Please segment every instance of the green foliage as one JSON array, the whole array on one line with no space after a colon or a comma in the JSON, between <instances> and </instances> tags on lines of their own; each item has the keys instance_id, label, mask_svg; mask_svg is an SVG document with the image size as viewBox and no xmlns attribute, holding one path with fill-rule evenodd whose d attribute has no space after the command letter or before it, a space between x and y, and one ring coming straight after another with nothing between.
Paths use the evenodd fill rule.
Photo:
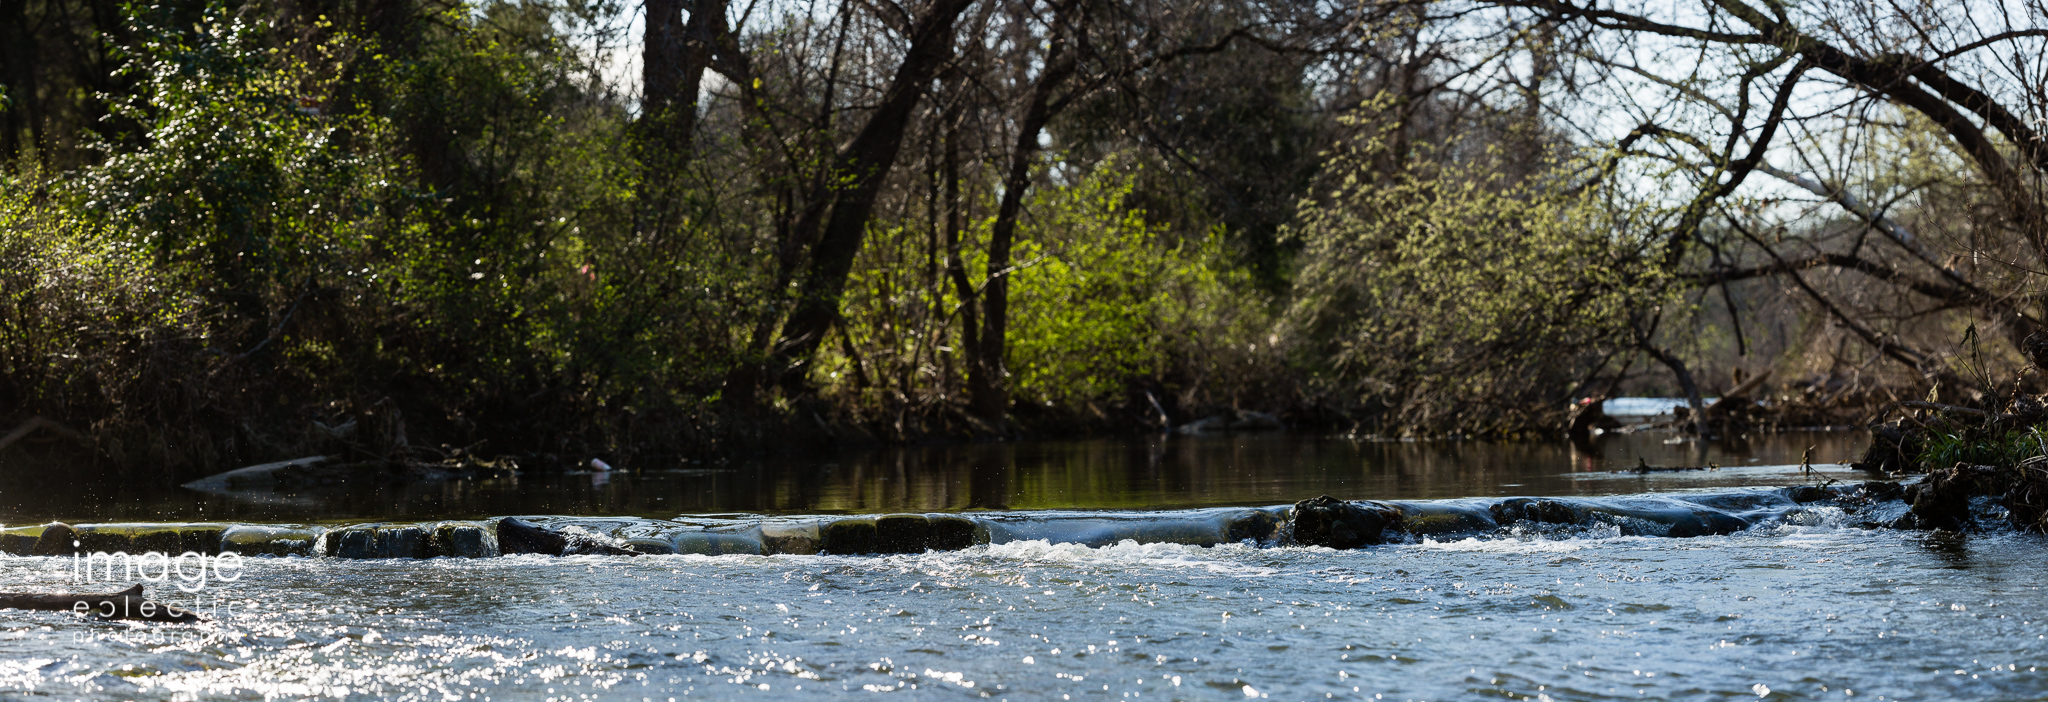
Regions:
<instances>
[{"instance_id":1,"label":"green foliage","mask_svg":"<svg viewBox=\"0 0 2048 702\"><path fill-rule=\"evenodd\" d=\"M686 219L682 231L640 231L633 225L635 163L624 157L629 116L616 103L592 98L581 59L557 27L558 7L496 2L457 7L402 32L365 38L321 22L290 30L214 3L193 23L139 7L126 67L141 87L111 107L142 130L131 139L99 141L103 162L71 173L12 176L0 193L0 246L4 398L39 412L117 423L156 415L197 423L341 416L388 405L387 394L406 407L415 437L505 438L505 449L539 439L528 427L604 441L615 413L661 412L672 421L701 412L729 361L732 341L752 321L728 295L755 288L753 267L734 265L728 239Z\"/></svg>"},{"instance_id":2,"label":"green foliage","mask_svg":"<svg viewBox=\"0 0 2048 702\"><path fill-rule=\"evenodd\" d=\"M1656 229L1644 223L1654 214L1608 201L1600 188L1579 186L1590 164L1572 158L1553 162L1526 179L1503 175L1517 170L1497 145L1441 156L1425 146L1407 154L1393 151L1390 132L1369 129L1331 155L1327 190L1305 203L1287 233L1304 247L1296 300L1284 327L1309 364L1341 393L1402 409L1405 422L1447 430L1477 431L1502 413L1558 404L1596 352L1628 344L1629 321L1665 302L1663 274L1651 259Z\"/></svg>"},{"instance_id":3,"label":"green foliage","mask_svg":"<svg viewBox=\"0 0 2048 702\"><path fill-rule=\"evenodd\" d=\"M1228 259L1222 237L1178 238L1129 202L1139 174L1123 159L1109 158L1082 172L1067 162L1052 165L1059 178L1034 188L1027 202L1010 273L1009 386L1016 403L1068 411L1092 403L1120 404L1135 385L1166 386L1186 376L1218 376L1217 369L1241 361L1270 324L1267 301L1250 282L1251 274ZM944 390L948 373L961 374L967 357L956 341L916 333L926 320L951 316L963 300L936 260L924 258L934 237L906 228L877 229L853 271L845 313L863 359L857 373L854 360L830 343L819 377L845 396L859 396L857 378L891 390L889 397L906 398L925 382ZM986 280L985 246L994 218L971 221L961 246L968 280Z\"/></svg>"},{"instance_id":4,"label":"green foliage","mask_svg":"<svg viewBox=\"0 0 2048 702\"><path fill-rule=\"evenodd\" d=\"M0 179L0 398L13 406L59 415L69 411L106 412L135 388L152 349L178 345L196 338L201 300L153 265L147 251L119 233L50 202L36 173Z\"/></svg>"},{"instance_id":5,"label":"green foliage","mask_svg":"<svg viewBox=\"0 0 2048 702\"><path fill-rule=\"evenodd\" d=\"M347 149L343 134L372 139L385 125L367 116L336 111L332 103L339 66L351 48L346 34L321 41L278 42L265 24L247 21L215 5L194 25L175 24L163 10L145 9L137 18L139 41L125 70L137 77L142 88L135 96L112 105L113 112L142 126L142 148L130 150L106 143L106 163L64 184L90 208L143 244L161 265L204 279L210 297L248 319L268 316L264 304L279 286L293 287L309 276L352 269L368 235L367 222L392 175L393 166L376 152Z\"/></svg>"},{"instance_id":6,"label":"green foliage","mask_svg":"<svg viewBox=\"0 0 2048 702\"><path fill-rule=\"evenodd\" d=\"M2004 431L1970 430L1951 432L1930 432L1917 458L1921 469L1930 471L1949 468L1958 464L1995 466L2001 468L2018 465L2021 461L2047 453L2037 432L2025 428Z\"/></svg>"},{"instance_id":7,"label":"green foliage","mask_svg":"<svg viewBox=\"0 0 2048 702\"><path fill-rule=\"evenodd\" d=\"M1147 223L1145 214L1126 205L1137 177L1113 159L1102 162L1072 186L1038 189L1015 257L1013 332L1008 364L1015 394L1023 401L1068 405L1118 396L1135 379L1160 375L1181 354L1202 353L1194 344L1236 347L1232 340L1251 337L1250 324L1231 325L1264 309L1245 272L1231 268L1221 252L1221 233L1190 241L1174 241L1165 229Z\"/></svg>"}]
</instances>

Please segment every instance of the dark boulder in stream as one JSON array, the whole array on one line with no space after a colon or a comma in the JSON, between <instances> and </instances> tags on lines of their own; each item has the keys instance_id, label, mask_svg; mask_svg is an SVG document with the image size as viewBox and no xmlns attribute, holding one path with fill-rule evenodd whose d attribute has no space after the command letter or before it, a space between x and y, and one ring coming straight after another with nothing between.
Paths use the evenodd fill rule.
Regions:
<instances>
[{"instance_id":1,"label":"dark boulder in stream","mask_svg":"<svg viewBox=\"0 0 2048 702\"><path fill-rule=\"evenodd\" d=\"M855 554L872 554L878 551L879 545L877 520L861 518L835 520L822 528L822 552L830 554L838 555Z\"/></svg>"},{"instance_id":2,"label":"dark boulder in stream","mask_svg":"<svg viewBox=\"0 0 2048 702\"><path fill-rule=\"evenodd\" d=\"M1516 522L1526 522L1542 524L1578 524L1589 516L1585 511L1577 509L1566 503L1555 500L1531 498L1510 498L1493 504L1489 509L1498 524L1510 524Z\"/></svg>"},{"instance_id":3,"label":"dark boulder in stream","mask_svg":"<svg viewBox=\"0 0 2048 702\"><path fill-rule=\"evenodd\" d=\"M48 556L70 555L76 553L79 545L74 528L67 524L57 522L45 526L30 555Z\"/></svg>"},{"instance_id":4,"label":"dark boulder in stream","mask_svg":"<svg viewBox=\"0 0 2048 702\"><path fill-rule=\"evenodd\" d=\"M547 555L606 555L639 556L638 552L578 534L569 534L541 527L515 517L506 517L498 521L496 535L500 552L506 555L525 553Z\"/></svg>"},{"instance_id":5,"label":"dark boulder in stream","mask_svg":"<svg viewBox=\"0 0 2048 702\"><path fill-rule=\"evenodd\" d=\"M931 522L926 516L919 514L894 514L881 516L875 520L875 552L900 554L921 553L929 549L934 542Z\"/></svg>"},{"instance_id":6,"label":"dark boulder in stream","mask_svg":"<svg viewBox=\"0 0 2048 702\"><path fill-rule=\"evenodd\" d=\"M1383 531L1391 524L1399 525L1401 512L1374 504L1342 501L1327 495L1295 503L1293 518L1293 539L1295 543L1341 549L1352 549L1383 543Z\"/></svg>"}]
</instances>

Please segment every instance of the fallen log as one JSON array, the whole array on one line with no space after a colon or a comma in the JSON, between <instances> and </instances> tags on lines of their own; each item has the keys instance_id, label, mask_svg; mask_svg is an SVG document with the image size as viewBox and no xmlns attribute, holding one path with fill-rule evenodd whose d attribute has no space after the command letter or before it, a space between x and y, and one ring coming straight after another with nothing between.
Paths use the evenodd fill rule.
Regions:
<instances>
[{"instance_id":1,"label":"fallen log","mask_svg":"<svg viewBox=\"0 0 2048 702\"><path fill-rule=\"evenodd\" d=\"M249 466L212 475L183 484L183 488L205 491L220 491L241 487L272 486L278 483L280 474L321 466L334 460L328 456L313 456L302 458Z\"/></svg>"},{"instance_id":2,"label":"fallen log","mask_svg":"<svg viewBox=\"0 0 2048 702\"><path fill-rule=\"evenodd\" d=\"M143 585L138 583L121 592L109 593L40 594L32 593L0 593L0 609L12 609L54 611L68 611L95 616L102 619L130 619L161 622L188 623L199 621L199 617L193 612L148 600L144 597Z\"/></svg>"}]
</instances>

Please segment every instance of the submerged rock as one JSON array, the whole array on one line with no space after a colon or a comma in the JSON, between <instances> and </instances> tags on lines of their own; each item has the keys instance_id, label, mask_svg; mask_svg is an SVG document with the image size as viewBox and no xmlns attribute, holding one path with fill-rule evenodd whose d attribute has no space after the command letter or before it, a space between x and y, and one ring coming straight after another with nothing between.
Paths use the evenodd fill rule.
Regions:
<instances>
[{"instance_id":1,"label":"submerged rock","mask_svg":"<svg viewBox=\"0 0 2048 702\"><path fill-rule=\"evenodd\" d=\"M517 518L507 517L499 520L496 526L496 534L501 553L506 555L525 554L561 555L567 544L567 538L556 532L544 529Z\"/></svg>"},{"instance_id":2,"label":"submerged rock","mask_svg":"<svg viewBox=\"0 0 2048 702\"><path fill-rule=\"evenodd\" d=\"M1781 492L1789 499L1796 503L1807 503L1824 501L1834 499L1837 495L1834 491L1818 486L1807 485L1784 488Z\"/></svg>"},{"instance_id":3,"label":"submerged rock","mask_svg":"<svg viewBox=\"0 0 2048 702\"><path fill-rule=\"evenodd\" d=\"M428 533L417 525L393 525L377 527L373 532L373 547L376 558L409 558L416 559L430 557Z\"/></svg>"},{"instance_id":4,"label":"submerged rock","mask_svg":"<svg viewBox=\"0 0 2048 702\"><path fill-rule=\"evenodd\" d=\"M187 623L201 621L196 613L173 606L145 599L143 585L138 583L123 591L112 593L41 594L33 593L0 593L0 609L17 609L89 613L98 619L131 619L160 622Z\"/></svg>"},{"instance_id":5,"label":"submerged rock","mask_svg":"<svg viewBox=\"0 0 2048 702\"><path fill-rule=\"evenodd\" d=\"M711 529L693 531L678 531L671 536L672 549L676 553L714 556L721 555L761 555L764 551L758 527L734 531Z\"/></svg>"},{"instance_id":6,"label":"submerged rock","mask_svg":"<svg viewBox=\"0 0 2048 702\"><path fill-rule=\"evenodd\" d=\"M321 539L321 554L328 557L359 559L373 558L374 549L374 527L354 526L327 532Z\"/></svg>"},{"instance_id":7,"label":"submerged rock","mask_svg":"<svg viewBox=\"0 0 2048 702\"><path fill-rule=\"evenodd\" d=\"M227 528L221 537L221 551L235 553L245 556L306 556L313 555L315 545L326 530L320 527L311 527L284 525L238 525Z\"/></svg>"},{"instance_id":8,"label":"submerged rock","mask_svg":"<svg viewBox=\"0 0 2048 702\"><path fill-rule=\"evenodd\" d=\"M624 539L625 547L636 552L648 555L669 555L677 552L672 540L653 537L635 537Z\"/></svg>"},{"instance_id":9,"label":"submerged rock","mask_svg":"<svg viewBox=\"0 0 2048 702\"><path fill-rule=\"evenodd\" d=\"M2012 481L2010 475L1992 466L1958 464L1952 467L1930 472L1923 481L1904 490L1905 499L1911 505L1910 520L1901 519L1900 527L1965 531L1973 524L1971 498L1980 495L2002 495L2007 493Z\"/></svg>"},{"instance_id":10,"label":"submerged rock","mask_svg":"<svg viewBox=\"0 0 2048 702\"><path fill-rule=\"evenodd\" d=\"M1226 527L1225 539L1232 543L1250 540L1259 543L1265 543L1273 540L1278 532L1282 521L1280 516L1264 510L1251 510L1231 519Z\"/></svg>"},{"instance_id":11,"label":"submerged rock","mask_svg":"<svg viewBox=\"0 0 2048 702\"><path fill-rule=\"evenodd\" d=\"M1399 525L1401 513L1378 505L1342 501L1327 495L1296 503L1293 510L1292 537L1295 543L1341 549L1351 549L1383 543L1383 532L1389 525Z\"/></svg>"},{"instance_id":12,"label":"submerged rock","mask_svg":"<svg viewBox=\"0 0 2048 702\"><path fill-rule=\"evenodd\" d=\"M1491 531L1499 527L1486 506L1467 502L1394 502L1401 514L1399 529L1418 536L1472 535Z\"/></svg>"},{"instance_id":13,"label":"submerged rock","mask_svg":"<svg viewBox=\"0 0 2048 702\"><path fill-rule=\"evenodd\" d=\"M990 543L1042 540L1055 544L1076 544L1099 547L1130 541L1138 543L1170 543L1197 546L1210 546L1227 542L1228 524L1239 513L1225 510L1205 510L1193 512L1141 514L1119 513L990 516L982 521Z\"/></svg>"}]
</instances>

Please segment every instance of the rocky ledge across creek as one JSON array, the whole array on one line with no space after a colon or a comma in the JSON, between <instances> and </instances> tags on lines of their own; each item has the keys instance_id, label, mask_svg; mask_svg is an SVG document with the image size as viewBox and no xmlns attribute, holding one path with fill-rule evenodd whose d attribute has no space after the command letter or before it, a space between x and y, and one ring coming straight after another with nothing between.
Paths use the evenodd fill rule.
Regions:
<instances>
[{"instance_id":1,"label":"rocky ledge across creek","mask_svg":"<svg viewBox=\"0 0 2048 702\"><path fill-rule=\"evenodd\" d=\"M626 556L676 554L723 555L911 554L1032 540L1100 547L1128 541L1209 546L1232 543L1272 546L1296 545L1348 549L1432 539L1591 534L1686 537L1733 533L1761 524L1788 522L1870 527L1910 527L1926 523L1907 500L1923 492L1902 490L1898 483L1876 483L1601 497L1485 498L1408 501L1343 501L1326 495L1286 506L1141 512L993 512L792 517L721 516L662 519L543 516L409 523L372 523L337 526L265 524L50 524L0 529L0 552L27 557L149 552L352 558L479 558L521 554ZM1994 524L1996 505L1978 505L1988 513L1977 523Z\"/></svg>"}]
</instances>

